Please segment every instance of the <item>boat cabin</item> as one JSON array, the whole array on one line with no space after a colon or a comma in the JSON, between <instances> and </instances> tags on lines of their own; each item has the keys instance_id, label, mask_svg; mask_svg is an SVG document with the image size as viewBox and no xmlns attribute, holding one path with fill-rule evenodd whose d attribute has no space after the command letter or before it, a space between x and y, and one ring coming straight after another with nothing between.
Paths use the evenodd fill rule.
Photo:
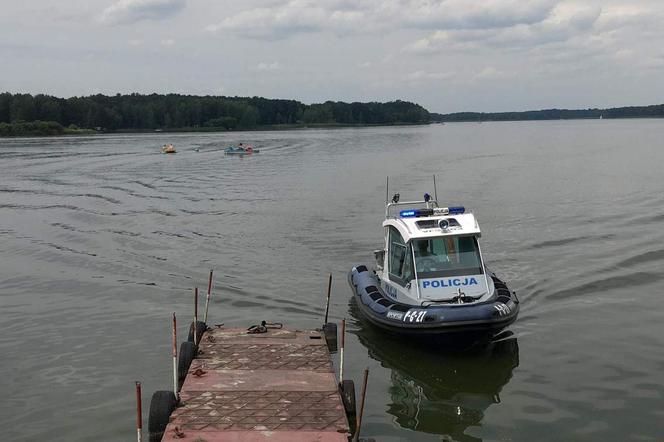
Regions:
<instances>
[{"instance_id":1,"label":"boat cabin","mask_svg":"<svg viewBox=\"0 0 664 442\"><path fill-rule=\"evenodd\" d=\"M397 195L386 207L386 218L383 224L385 235L384 249L376 252L376 273L386 294L395 301L410 305L453 304L465 304L481 302L490 298L494 289L491 278L487 278L479 241L481 232L475 216L463 207L440 207L425 194L425 201L398 202Z\"/></svg>"}]
</instances>

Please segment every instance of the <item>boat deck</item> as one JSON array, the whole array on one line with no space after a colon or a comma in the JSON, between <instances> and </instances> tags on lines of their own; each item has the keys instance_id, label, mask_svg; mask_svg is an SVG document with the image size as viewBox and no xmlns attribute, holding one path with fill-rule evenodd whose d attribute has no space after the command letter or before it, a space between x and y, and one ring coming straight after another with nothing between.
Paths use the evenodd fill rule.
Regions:
<instances>
[{"instance_id":1,"label":"boat deck","mask_svg":"<svg viewBox=\"0 0 664 442\"><path fill-rule=\"evenodd\" d=\"M331 441L347 442L350 431L326 341L322 332L268 328L266 333L248 334L246 329L234 329L219 327L205 331L200 340L198 354L191 364L180 392L180 404L172 414L161 441L194 441L198 442L237 441L255 442L260 441L324 442Z\"/></svg>"}]
</instances>

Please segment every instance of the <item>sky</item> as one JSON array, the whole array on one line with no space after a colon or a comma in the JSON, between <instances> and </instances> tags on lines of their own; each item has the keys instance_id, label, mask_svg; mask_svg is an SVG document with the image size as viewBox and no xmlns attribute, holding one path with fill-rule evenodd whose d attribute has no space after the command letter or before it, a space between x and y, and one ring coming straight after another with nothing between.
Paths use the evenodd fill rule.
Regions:
<instances>
[{"instance_id":1,"label":"sky","mask_svg":"<svg viewBox=\"0 0 664 442\"><path fill-rule=\"evenodd\" d=\"M664 103L664 0L265 0L0 0L0 91L42 93L63 97L104 93L174 93L295 99L307 103L334 101L390 101L398 99L416 102L433 112L526 110L530 109L607 107Z\"/></svg>"}]
</instances>

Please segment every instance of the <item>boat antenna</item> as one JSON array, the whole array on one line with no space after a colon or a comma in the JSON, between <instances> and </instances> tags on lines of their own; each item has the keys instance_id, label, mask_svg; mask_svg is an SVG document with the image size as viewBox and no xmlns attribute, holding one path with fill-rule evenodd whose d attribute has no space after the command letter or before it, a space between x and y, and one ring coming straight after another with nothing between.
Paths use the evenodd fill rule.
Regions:
<instances>
[{"instance_id":1,"label":"boat antenna","mask_svg":"<svg viewBox=\"0 0 664 442\"><path fill-rule=\"evenodd\" d=\"M389 176L387 176L386 179L386 197L385 204L387 205L389 201Z\"/></svg>"},{"instance_id":2,"label":"boat antenna","mask_svg":"<svg viewBox=\"0 0 664 442\"><path fill-rule=\"evenodd\" d=\"M434 193L434 198L436 202L437 204L438 202L437 192L436 183L436 177L434 173L433 177Z\"/></svg>"}]
</instances>

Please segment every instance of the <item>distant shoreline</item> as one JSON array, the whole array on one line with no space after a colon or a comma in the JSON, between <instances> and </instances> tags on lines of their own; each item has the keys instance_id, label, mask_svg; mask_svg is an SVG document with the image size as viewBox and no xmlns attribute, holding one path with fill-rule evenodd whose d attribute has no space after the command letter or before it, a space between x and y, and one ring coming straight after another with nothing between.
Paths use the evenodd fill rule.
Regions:
<instances>
[{"instance_id":1,"label":"distant shoreline","mask_svg":"<svg viewBox=\"0 0 664 442\"><path fill-rule=\"evenodd\" d=\"M111 96L98 94L85 97L60 98L47 95L16 94L0 92L0 137L68 136L116 133L203 133L284 130L382 127L461 122L522 121L645 118L664 118L664 104L600 109L551 109L511 112L459 112L443 114L431 112L416 103L398 100L387 102L341 102L327 101L323 103L305 104L295 100L271 99L256 97L201 96L173 94L118 94Z\"/></svg>"},{"instance_id":2,"label":"distant shoreline","mask_svg":"<svg viewBox=\"0 0 664 442\"><path fill-rule=\"evenodd\" d=\"M81 97L60 98L47 95L0 93L0 136L45 135L57 135L90 130L106 133L157 131L179 131L204 132L219 131L293 129L303 127L356 127L409 124L428 124L431 120L429 112L418 104L399 100L384 102L353 102L327 101L323 103L305 104L296 100L270 99L259 97L202 96L174 94L119 94L108 96L100 94Z\"/></svg>"},{"instance_id":3,"label":"distant shoreline","mask_svg":"<svg viewBox=\"0 0 664 442\"><path fill-rule=\"evenodd\" d=\"M255 132L301 130L335 129L354 128L396 127L411 126L425 126L449 123L475 123L520 122L565 121L597 120L600 118L586 117L576 118L559 118L483 120L433 121L429 123L370 124L320 124L304 125L300 124L286 125L264 126L255 128L231 130L223 128L180 128L133 130L101 131L90 129L67 130L62 133L26 133L18 135L6 135L0 134L0 139L10 139L36 137L71 137L94 136L111 135L152 134L156 135L161 133L167 134L202 133L216 133ZM663 119L664 116L643 116L603 118L609 120L662 119Z\"/></svg>"},{"instance_id":4,"label":"distant shoreline","mask_svg":"<svg viewBox=\"0 0 664 442\"><path fill-rule=\"evenodd\" d=\"M89 129L69 129L65 128L63 132L59 133L47 132L25 132L20 134L10 135L5 135L0 133L0 139L22 138L29 137L67 137L124 134L196 133L223 133L246 132L255 132L297 130L320 129L366 128L381 127L420 126L433 124L431 123L406 123L384 124L350 124L332 123L330 124L299 124L269 125L245 129L227 129L222 127L176 128L152 129L122 129L113 131L109 131Z\"/></svg>"},{"instance_id":5,"label":"distant shoreline","mask_svg":"<svg viewBox=\"0 0 664 442\"><path fill-rule=\"evenodd\" d=\"M468 122L503 121L528 121L561 120L600 119L648 118L664 118L664 104L643 106L633 106L601 109L597 108L572 110L568 109L550 109L530 111L510 112L461 112L444 114L430 113L432 122Z\"/></svg>"}]
</instances>

